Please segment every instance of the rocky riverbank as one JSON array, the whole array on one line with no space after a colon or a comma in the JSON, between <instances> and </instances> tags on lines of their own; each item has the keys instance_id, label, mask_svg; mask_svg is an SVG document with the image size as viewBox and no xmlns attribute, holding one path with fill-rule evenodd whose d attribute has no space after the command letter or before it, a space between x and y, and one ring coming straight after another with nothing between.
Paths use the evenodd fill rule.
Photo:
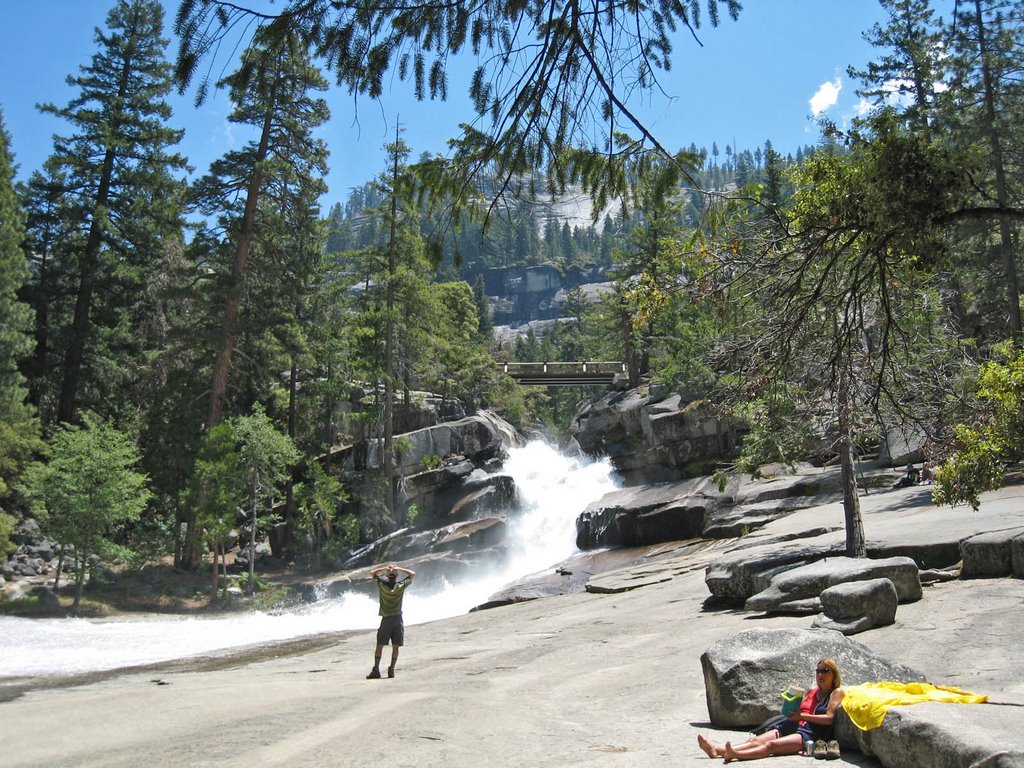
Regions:
<instances>
[{"instance_id":1,"label":"rocky riverbank","mask_svg":"<svg viewBox=\"0 0 1024 768\"><path fill-rule=\"evenodd\" d=\"M365 681L373 643L372 631L339 633L334 642L264 649L258 658L231 657L209 667L197 662L126 672L63 688L32 688L2 705L5 765L170 766L478 766L638 766L711 764L694 741L698 732L720 741L743 738L743 726L712 725L702 653L749 630L799 630L857 651L861 647L934 683L959 686L989 696L989 705L926 704L894 710L872 737L862 741L844 731L842 765L910 767L1024 766L1024 671L1019 640L1024 594L1024 580L1008 577L924 579L920 598L898 603L893 622L844 639L840 633L812 629L813 611L779 613L745 609L740 600L713 598L706 579L728 568L747 575L742 564L796 550L809 554L841 548L842 504L831 501L788 512L740 538L676 542L582 555L546 578L583 587L542 599L527 599L442 621L410 627L396 680ZM980 513L931 507L924 487L862 496L869 546L888 555L925 545L933 552L962 551L994 539L1011 542L1024 524L1024 489L1016 485L985 497ZM789 661L784 675L793 683L808 685L815 657ZM804 757L773 758L773 766L806 765ZM851 662L849 685L861 674Z\"/></svg>"}]
</instances>

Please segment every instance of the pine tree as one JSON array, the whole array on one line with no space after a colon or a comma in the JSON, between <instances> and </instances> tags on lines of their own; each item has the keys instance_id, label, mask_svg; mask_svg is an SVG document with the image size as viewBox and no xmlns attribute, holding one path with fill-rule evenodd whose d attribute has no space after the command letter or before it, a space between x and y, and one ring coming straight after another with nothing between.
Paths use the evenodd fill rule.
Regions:
<instances>
[{"instance_id":1,"label":"pine tree","mask_svg":"<svg viewBox=\"0 0 1024 768\"><path fill-rule=\"evenodd\" d=\"M133 335L115 327L127 311L163 238L181 235L180 184L171 174L185 166L184 159L168 150L179 141L183 132L167 127L172 111L164 99L172 87L171 70L164 54L167 41L162 37L163 9L158 0L120 0L107 16L107 32L96 30L97 51L79 75L67 79L79 92L64 108L46 104L40 108L69 122L77 131L68 137L56 136L54 150L46 165L51 179L65 178L62 203L64 220L78 222L82 231L63 254L65 270L75 285L74 310L63 347L62 381L56 418L67 423L75 417L84 380L97 391L108 391L110 382L103 380L105 371L129 367L124 359L101 364L97 361L101 330L108 329L116 337L107 343L125 344L119 340Z\"/></svg>"},{"instance_id":2,"label":"pine tree","mask_svg":"<svg viewBox=\"0 0 1024 768\"><path fill-rule=\"evenodd\" d=\"M1019 83L1019 64L1024 42L1024 23L1020 19L1020 3L1006 0L974 0L959 5L954 41L956 73L947 119L957 131L959 142L977 141L986 148L987 188L982 191L983 205L990 207L989 220L995 219L998 229L998 244L993 255L1001 268L1000 278L1004 288L1005 334L1019 340L1023 335L1016 248L1019 232L1018 217L1014 210L1020 207L1023 192L1014 183L1017 173L1016 159L1024 149L1019 140L1019 114L1024 91ZM988 226L979 233L983 244L988 241Z\"/></svg>"},{"instance_id":3,"label":"pine tree","mask_svg":"<svg viewBox=\"0 0 1024 768\"><path fill-rule=\"evenodd\" d=\"M781 171L781 159L779 155L774 149L770 141L766 141L764 151L764 167L765 191L764 196L767 203L776 205L781 204L783 197L783 183Z\"/></svg>"},{"instance_id":4,"label":"pine tree","mask_svg":"<svg viewBox=\"0 0 1024 768\"><path fill-rule=\"evenodd\" d=\"M192 250L210 269L206 298L212 335L213 363L205 427L209 430L222 422L229 404L235 412L245 411L279 385L280 370L289 370L289 424L294 435L297 415L297 382L308 340L304 323L310 288L321 263L325 232L320 221L319 198L324 192L327 152L323 141L312 137L312 131L329 118L326 102L314 94L327 89L326 81L296 41L282 41L280 46L251 48L243 55L244 66L221 83L229 89L234 106L229 121L259 128L255 140L215 161L191 191L195 208L217 227L201 229ZM194 514L187 515L188 537L181 557L184 567L196 567L200 532ZM236 350L241 350L242 370L233 361ZM237 379L229 390L230 378Z\"/></svg>"},{"instance_id":5,"label":"pine tree","mask_svg":"<svg viewBox=\"0 0 1024 768\"><path fill-rule=\"evenodd\" d=\"M74 223L67 221L63 213L61 203L67 181L61 176L55 177L36 171L20 189L22 203L26 213L26 248L32 277L22 290L26 301L33 309L35 317L33 354L24 367L29 378L30 402L39 409L54 413L56 406L43 400L59 390L59 382L52 379L59 372L51 362L51 327L58 327L63 307L73 306L74 299L65 280L61 279L60 247L64 243L73 242Z\"/></svg>"},{"instance_id":6,"label":"pine tree","mask_svg":"<svg viewBox=\"0 0 1024 768\"><path fill-rule=\"evenodd\" d=\"M29 274L25 254L22 249L24 237L23 215L13 185L14 168L9 148L9 139L0 111L0 510L7 508L9 499L33 458L42 446L34 411L27 403L27 390L18 366L31 350L31 309L19 299L18 293ZM4 550L6 541L0 541L0 551Z\"/></svg>"},{"instance_id":7,"label":"pine tree","mask_svg":"<svg viewBox=\"0 0 1024 768\"><path fill-rule=\"evenodd\" d=\"M309 186L326 171L326 150L322 141L312 137L312 130L327 120L329 113L325 102L311 93L326 90L328 84L294 39L248 50L242 60L247 64L225 80L235 106L228 120L259 128L258 139L212 163L210 173L196 183L192 196L200 213L216 218L223 237L211 262L217 270L218 304L221 310L207 421L208 428L223 420L233 353L237 339L253 246L270 248L274 237L288 235L288 226L297 224L296 217L287 218L293 205L304 212L322 189L317 186L311 199ZM272 258L265 253L262 262L256 261L257 269L266 270L272 267ZM313 224L318 216L301 220Z\"/></svg>"},{"instance_id":8,"label":"pine tree","mask_svg":"<svg viewBox=\"0 0 1024 768\"><path fill-rule=\"evenodd\" d=\"M889 17L887 26L876 24L863 35L864 39L882 52L878 60L869 62L865 70L847 69L849 76L858 79L864 84L856 93L877 106L895 105L922 136L928 138L935 118L937 89L943 87L947 65L943 63L946 56L940 19L936 17L929 0L880 0Z\"/></svg>"}]
</instances>

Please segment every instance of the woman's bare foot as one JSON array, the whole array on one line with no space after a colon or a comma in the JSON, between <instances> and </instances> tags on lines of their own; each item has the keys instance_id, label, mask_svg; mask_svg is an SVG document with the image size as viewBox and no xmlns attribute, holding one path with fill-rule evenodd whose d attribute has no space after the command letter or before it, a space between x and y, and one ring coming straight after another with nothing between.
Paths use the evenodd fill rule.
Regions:
<instances>
[{"instance_id":1,"label":"woman's bare foot","mask_svg":"<svg viewBox=\"0 0 1024 768\"><path fill-rule=\"evenodd\" d=\"M722 753L719 747L713 744L702 735L698 734L697 739L698 743L701 748L709 757L716 758L722 757Z\"/></svg>"},{"instance_id":2,"label":"woman's bare foot","mask_svg":"<svg viewBox=\"0 0 1024 768\"><path fill-rule=\"evenodd\" d=\"M730 741L726 741L724 748L721 753L725 763L738 759L738 757Z\"/></svg>"}]
</instances>

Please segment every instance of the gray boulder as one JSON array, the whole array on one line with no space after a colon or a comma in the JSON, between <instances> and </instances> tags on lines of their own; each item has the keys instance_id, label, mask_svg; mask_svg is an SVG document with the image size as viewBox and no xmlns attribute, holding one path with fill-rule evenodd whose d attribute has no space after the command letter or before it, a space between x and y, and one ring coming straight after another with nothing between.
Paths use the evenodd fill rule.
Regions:
<instances>
[{"instance_id":1,"label":"gray boulder","mask_svg":"<svg viewBox=\"0 0 1024 768\"><path fill-rule=\"evenodd\" d=\"M1015 539L1024 538L1024 528L1019 527L982 533L968 538L960 543L963 562L961 578L999 578L1019 574L1014 568L1012 543Z\"/></svg>"},{"instance_id":2,"label":"gray boulder","mask_svg":"<svg viewBox=\"0 0 1024 768\"><path fill-rule=\"evenodd\" d=\"M396 444L401 445L401 450L396 449L397 458L396 472L402 476L420 473L428 461L436 458L444 459L453 456L463 456L477 464L493 458L522 440L510 424L491 412L481 411L471 416L463 419L396 435ZM381 444L376 440L370 440L365 445L365 455L361 458L357 456L352 458L357 468L376 469L381 467L380 454Z\"/></svg>"},{"instance_id":3,"label":"gray boulder","mask_svg":"<svg viewBox=\"0 0 1024 768\"><path fill-rule=\"evenodd\" d=\"M1014 537L1011 542L1011 558L1013 574L1016 578L1024 578L1024 535Z\"/></svg>"},{"instance_id":4,"label":"gray boulder","mask_svg":"<svg viewBox=\"0 0 1024 768\"><path fill-rule=\"evenodd\" d=\"M839 544L799 539L778 543L771 547L754 547L740 548L722 555L710 563L705 574L705 583L714 599L726 605L743 606L750 597L768 588L774 575L805 565L830 555L839 555L841 551Z\"/></svg>"},{"instance_id":5,"label":"gray boulder","mask_svg":"<svg viewBox=\"0 0 1024 768\"><path fill-rule=\"evenodd\" d=\"M507 532L507 520L503 513L481 519L453 524L425 531L414 531L406 527L377 540L357 551L342 564L343 568L363 568L386 560L399 561L410 561L427 556L441 556L449 554L464 554L474 549L485 550L505 543Z\"/></svg>"},{"instance_id":6,"label":"gray boulder","mask_svg":"<svg viewBox=\"0 0 1024 768\"><path fill-rule=\"evenodd\" d=\"M844 685L883 680L902 682L924 682L924 676L911 668L879 656L865 646L837 632L823 629L752 629L720 640L702 654L701 659L709 717L714 726L734 728L749 728L778 713L781 702L779 692L793 685L808 686L816 662L826 657L837 660Z\"/></svg>"},{"instance_id":7,"label":"gray boulder","mask_svg":"<svg viewBox=\"0 0 1024 768\"><path fill-rule=\"evenodd\" d=\"M53 609L60 608L60 601L56 593L48 587L41 585L37 585L31 588L30 595L38 600L39 605L44 608Z\"/></svg>"},{"instance_id":8,"label":"gray boulder","mask_svg":"<svg viewBox=\"0 0 1024 768\"><path fill-rule=\"evenodd\" d=\"M812 627L839 631L846 635L855 634L876 627L894 623L898 602L898 593L893 583L888 577L840 584L827 588L820 593L820 600L823 612L812 622Z\"/></svg>"},{"instance_id":9,"label":"gray boulder","mask_svg":"<svg viewBox=\"0 0 1024 768\"><path fill-rule=\"evenodd\" d=\"M587 454L608 456L627 484L657 483L706 474L715 461L734 455L738 440L735 427L722 419L708 402L677 393L666 393L661 387L655 387L613 392L596 401L585 402L574 418L569 430Z\"/></svg>"},{"instance_id":10,"label":"gray boulder","mask_svg":"<svg viewBox=\"0 0 1024 768\"><path fill-rule=\"evenodd\" d=\"M439 468L418 473L404 478L401 486L403 503L408 507L415 505L420 512L419 525L435 525L468 520L486 514L507 511L515 505L515 488L513 479L508 475L488 473L474 467L472 463L464 459L448 462Z\"/></svg>"},{"instance_id":11,"label":"gray boulder","mask_svg":"<svg viewBox=\"0 0 1024 768\"><path fill-rule=\"evenodd\" d=\"M929 702L890 709L880 728L860 732L846 717L837 720L837 736L844 745L855 745L863 753L875 756L885 768L1024 768L1024 732L1020 707L985 704L954 704Z\"/></svg>"},{"instance_id":12,"label":"gray boulder","mask_svg":"<svg viewBox=\"0 0 1024 768\"><path fill-rule=\"evenodd\" d=\"M821 606L820 596L823 590L842 583L883 578L891 581L895 587L899 602L911 602L922 598L922 588L916 563L908 557L895 557L878 560L842 557L826 557L816 562L786 570L771 577L769 586L746 600L745 609L753 611L807 613L817 612Z\"/></svg>"},{"instance_id":13,"label":"gray boulder","mask_svg":"<svg viewBox=\"0 0 1024 768\"><path fill-rule=\"evenodd\" d=\"M706 519L723 501L722 495L709 477L692 480L622 489L608 494L586 508L577 520L577 545L581 550L612 546L636 547L654 543L702 538Z\"/></svg>"}]
</instances>

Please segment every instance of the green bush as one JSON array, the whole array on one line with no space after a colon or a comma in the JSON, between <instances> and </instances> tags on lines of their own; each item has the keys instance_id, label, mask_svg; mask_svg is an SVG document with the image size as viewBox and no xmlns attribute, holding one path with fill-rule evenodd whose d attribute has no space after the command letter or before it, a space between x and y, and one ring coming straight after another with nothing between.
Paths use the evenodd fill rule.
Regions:
<instances>
[{"instance_id":1,"label":"green bush","mask_svg":"<svg viewBox=\"0 0 1024 768\"><path fill-rule=\"evenodd\" d=\"M17 547L11 540L15 526L15 520L10 516L0 512L0 556L6 558Z\"/></svg>"},{"instance_id":2,"label":"green bush","mask_svg":"<svg viewBox=\"0 0 1024 768\"><path fill-rule=\"evenodd\" d=\"M421 461L421 466L426 470L431 470L438 469L443 463L443 459L439 456L431 454L423 457Z\"/></svg>"},{"instance_id":3,"label":"green bush","mask_svg":"<svg viewBox=\"0 0 1024 768\"><path fill-rule=\"evenodd\" d=\"M1019 461L1024 453L1024 352L1019 352L1008 342L996 348L996 359L982 366L979 372L977 392L978 404L974 425L958 424L955 430L957 450L934 471L933 499L936 504L968 503L975 510L980 506L979 493L1002 487L1005 464Z\"/></svg>"}]
</instances>

